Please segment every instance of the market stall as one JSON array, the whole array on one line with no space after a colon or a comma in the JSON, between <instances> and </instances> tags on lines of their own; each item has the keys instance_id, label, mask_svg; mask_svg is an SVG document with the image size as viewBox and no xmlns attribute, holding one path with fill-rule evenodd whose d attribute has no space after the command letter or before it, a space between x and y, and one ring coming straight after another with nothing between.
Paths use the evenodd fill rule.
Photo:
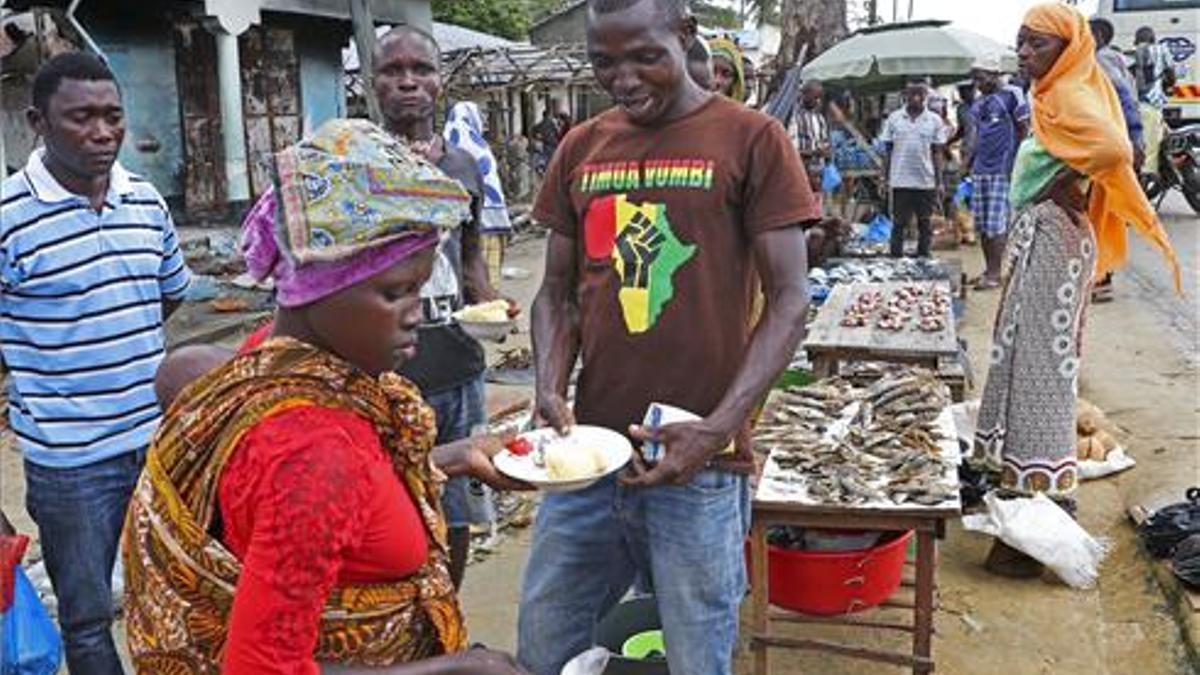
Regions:
<instances>
[{"instance_id":1,"label":"market stall","mask_svg":"<svg viewBox=\"0 0 1200 675\"><path fill-rule=\"evenodd\" d=\"M961 514L957 472L960 456L946 388L928 371L910 370L887 377L864 389L836 377L808 386L777 391L769 400L756 433L756 444L768 452L754 499L750 546L752 598L751 640L755 675L768 675L770 649L813 650L913 668L914 674L933 671L932 641L936 567L936 537L942 533L945 520ZM814 638L783 635L785 625L831 624L905 633L913 637L910 653ZM883 537L860 551L828 551L828 540L848 530ZM768 535L777 527L801 528L801 534L784 538L824 546L822 551L787 550L784 545L768 545ZM904 580L906 543L916 537L912 579ZM896 620L896 613L907 614L910 620ZM870 609L872 613L862 619L858 612Z\"/></svg>"},{"instance_id":2,"label":"market stall","mask_svg":"<svg viewBox=\"0 0 1200 675\"><path fill-rule=\"evenodd\" d=\"M833 119L833 162L840 172L842 185L833 203L840 216L851 223L860 223L881 211L891 212L882 172L883 164L874 143L888 110L898 105L894 98L912 77L926 78L935 86L963 80L981 58L998 59L1008 73L1016 70L1016 56L1012 49L986 37L957 27L946 21L924 20L867 27L859 30L805 64L800 74L802 80L820 80L829 91L842 92L840 109L845 119Z\"/></svg>"},{"instance_id":3,"label":"market stall","mask_svg":"<svg viewBox=\"0 0 1200 675\"><path fill-rule=\"evenodd\" d=\"M810 325L803 347L817 379L836 375L842 362L878 362L920 365L936 373L950 388L956 401L963 399L966 375L958 360L959 351L952 306L952 294L949 282L918 282L850 283L835 286Z\"/></svg>"}]
</instances>

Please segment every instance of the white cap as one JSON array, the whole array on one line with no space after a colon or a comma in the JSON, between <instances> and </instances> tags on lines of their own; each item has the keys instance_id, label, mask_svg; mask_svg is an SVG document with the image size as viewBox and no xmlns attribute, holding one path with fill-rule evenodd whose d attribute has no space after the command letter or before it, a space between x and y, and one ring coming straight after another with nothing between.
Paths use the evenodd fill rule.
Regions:
<instances>
[{"instance_id":1,"label":"white cap","mask_svg":"<svg viewBox=\"0 0 1200 675\"><path fill-rule=\"evenodd\" d=\"M1003 71L1000 53L990 52L977 56L973 64L973 69L989 72L994 72L998 73Z\"/></svg>"}]
</instances>

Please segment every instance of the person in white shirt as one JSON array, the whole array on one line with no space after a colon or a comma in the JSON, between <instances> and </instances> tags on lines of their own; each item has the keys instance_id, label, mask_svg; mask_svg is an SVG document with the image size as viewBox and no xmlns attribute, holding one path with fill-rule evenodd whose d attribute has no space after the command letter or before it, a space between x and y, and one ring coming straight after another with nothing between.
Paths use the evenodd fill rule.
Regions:
<instances>
[{"instance_id":1,"label":"person in white shirt","mask_svg":"<svg viewBox=\"0 0 1200 675\"><path fill-rule=\"evenodd\" d=\"M932 239L932 215L934 204L940 201L944 189L941 178L945 161L944 148L948 135L942 119L926 108L927 86L921 79L908 82L904 91L905 106L893 112L885 121L881 136L885 146L885 177L891 196L891 208L893 224L890 251L892 257L902 257L905 232L909 222L915 217L918 228L917 257L929 257Z\"/></svg>"}]
</instances>

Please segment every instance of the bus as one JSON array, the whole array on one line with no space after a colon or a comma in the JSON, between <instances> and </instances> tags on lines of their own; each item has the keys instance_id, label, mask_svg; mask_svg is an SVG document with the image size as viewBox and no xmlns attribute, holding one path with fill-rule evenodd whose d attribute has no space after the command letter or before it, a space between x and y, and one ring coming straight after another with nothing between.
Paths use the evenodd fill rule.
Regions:
<instances>
[{"instance_id":1,"label":"bus","mask_svg":"<svg viewBox=\"0 0 1200 675\"><path fill-rule=\"evenodd\" d=\"M1097 16L1108 19L1115 28L1114 47L1128 54L1133 52L1135 31L1144 25L1152 28L1158 41L1167 48L1172 57L1177 81L1163 116L1172 127L1184 123L1200 122L1200 56L1197 52L1200 44L1200 0L1099 0Z\"/></svg>"}]
</instances>

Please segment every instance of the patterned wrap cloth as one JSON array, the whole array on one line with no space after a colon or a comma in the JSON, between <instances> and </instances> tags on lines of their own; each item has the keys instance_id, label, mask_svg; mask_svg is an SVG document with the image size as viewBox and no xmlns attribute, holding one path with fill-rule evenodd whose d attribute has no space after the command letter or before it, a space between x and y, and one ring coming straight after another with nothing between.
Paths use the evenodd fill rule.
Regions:
<instances>
[{"instance_id":1,"label":"patterned wrap cloth","mask_svg":"<svg viewBox=\"0 0 1200 675\"><path fill-rule=\"evenodd\" d=\"M480 220L480 231L484 234L510 234L512 229L497 161L487 141L483 136L484 128L483 119L478 105L472 101L458 102L451 109L443 135L445 142L469 154L474 160L483 182L483 203Z\"/></svg>"},{"instance_id":2,"label":"patterned wrap cloth","mask_svg":"<svg viewBox=\"0 0 1200 675\"><path fill-rule=\"evenodd\" d=\"M129 507L122 544L126 575L126 615L130 652L139 673L212 675L219 672L241 564L212 530L221 473L244 435L269 416L301 405L350 410L373 424L398 476L415 501L431 542L428 559L417 573L396 582L336 587L327 599L320 621L316 659L346 665L385 666L463 650L467 639L448 568L445 523L439 507L443 477L429 458L436 434L435 418L414 384L393 373L374 379L333 355L289 338L274 338L190 384L169 409L155 437ZM365 121L339 120L323 125L312 138L277 154L279 207L260 203L245 225L244 248L251 273L260 278L274 276L282 303L304 304L340 291L437 242L437 230L456 226L468 212L469 196L460 186L380 129Z\"/></svg>"},{"instance_id":3,"label":"patterned wrap cloth","mask_svg":"<svg viewBox=\"0 0 1200 675\"><path fill-rule=\"evenodd\" d=\"M1087 221L1077 226L1062 208L1048 200L1022 210L1010 231L1005 281L993 333L989 369L981 399L974 448L969 464L989 474L1004 493L1026 495L1040 492L1059 500L1070 499L1079 484L1075 445L1075 416L1084 318L1096 256L1095 238Z\"/></svg>"},{"instance_id":4,"label":"patterned wrap cloth","mask_svg":"<svg viewBox=\"0 0 1200 675\"><path fill-rule=\"evenodd\" d=\"M743 103L746 99L745 67L742 51L735 42L727 38L722 37L708 40L708 45L712 58L723 58L731 63L734 72L734 76L730 98Z\"/></svg>"},{"instance_id":5,"label":"patterned wrap cloth","mask_svg":"<svg viewBox=\"0 0 1200 675\"><path fill-rule=\"evenodd\" d=\"M415 575L390 583L336 587L328 598L321 618L316 659L344 665L386 666L462 650L466 645L465 630L447 564L446 528L439 506L443 475L432 465L430 454L436 434L434 415L412 383L390 372L374 379L330 354L289 338L272 338L257 349L204 376L185 391L168 412L156 437L129 507L122 546L126 577L126 611L128 640L135 667L140 673L209 675L219 672L241 564L212 532L219 477L243 436L265 417L296 407L313 405L350 411L372 422L396 472L417 505L431 542L428 560Z\"/></svg>"},{"instance_id":6,"label":"patterned wrap cloth","mask_svg":"<svg viewBox=\"0 0 1200 675\"><path fill-rule=\"evenodd\" d=\"M243 224L242 250L250 274L260 280L273 277L280 306L293 307L308 304L367 279L416 251L437 244L437 231L454 228L470 216L470 196L460 185L384 130L364 120L333 120L321 126L312 137L276 154L277 186L264 194L247 215Z\"/></svg>"}]
</instances>

